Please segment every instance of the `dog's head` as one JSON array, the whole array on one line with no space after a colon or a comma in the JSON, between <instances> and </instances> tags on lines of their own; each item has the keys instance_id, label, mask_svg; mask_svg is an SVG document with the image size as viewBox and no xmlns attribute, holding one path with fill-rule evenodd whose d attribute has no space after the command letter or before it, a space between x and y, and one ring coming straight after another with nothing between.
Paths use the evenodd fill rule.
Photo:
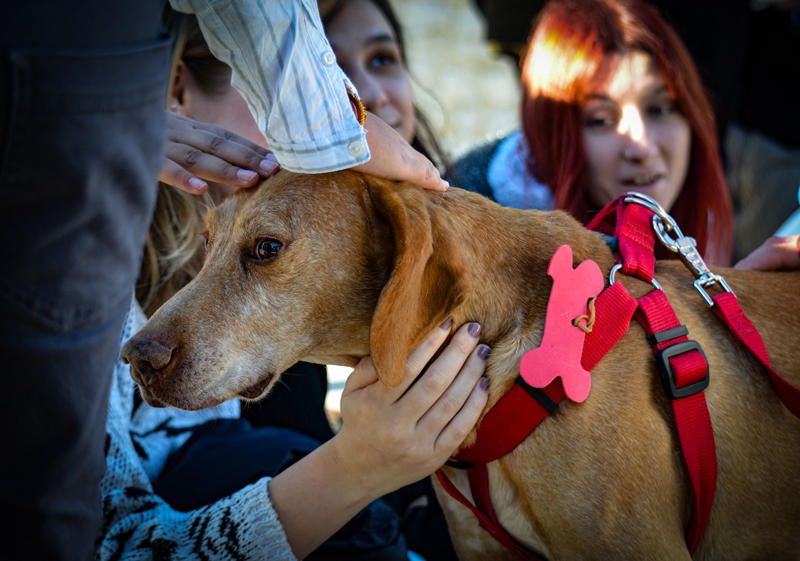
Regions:
<instances>
[{"instance_id":1,"label":"dog's head","mask_svg":"<svg viewBox=\"0 0 800 561\"><path fill-rule=\"evenodd\" d=\"M158 310L139 333L129 340L122 351L147 403L193 409L207 407L237 396L252 400L264 396L283 371L299 360L330 364L354 365L360 357L371 354L381 380L391 386L399 384L404 374L407 356L429 330L443 321L463 297L458 253L434 232L428 210L429 198L445 196L351 172L302 176L283 171L256 189L244 190L208 214L208 244L206 262L198 276Z\"/></svg>"}]
</instances>

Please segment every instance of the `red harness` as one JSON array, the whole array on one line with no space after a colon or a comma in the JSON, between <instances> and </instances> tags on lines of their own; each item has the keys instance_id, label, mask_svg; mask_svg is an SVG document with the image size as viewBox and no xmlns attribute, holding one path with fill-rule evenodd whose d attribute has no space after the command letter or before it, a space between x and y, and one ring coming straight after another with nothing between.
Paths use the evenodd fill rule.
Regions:
<instances>
[{"instance_id":1,"label":"red harness","mask_svg":"<svg viewBox=\"0 0 800 561\"><path fill-rule=\"evenodd\" d=\"M717 470L714 438L711 421L703 391L709 384L709 370L705 355L697 342L687 339L688 331L679 321L665 294L654 278L655 260L654 255L655 233L667 247L676 252L697 276L695 286L719 318L733 334L764 366L777 395L793 414L800 417L800 390L773 370L762 339L739 305L738 300L723 278L710 272L697 251L693 239L684 236L674 221L653 199L631 192L606 206L587 227L617 237L619 262L611 271L610 284L597 299L595 328L585 337L581 365L589 372L626 332L634 314L645 330L652 345L665 390L670 395L685 466L692 489L692 512L686 532L687 547L692 555L701 541L709 519L714 496ZM441 468L436 473L439 482L448 494L471 511L485 530L521 560L546 561L544 557L532 551L507 532L499 522L491 503L487 464L509 453L543 422L566 396L558 379L544 389L532 388L519 376L515 384L484 417L477 430L476 443L459 453L448 465L467 470L473 503L448 479ZM617 269L654 285L655 289L636 301L621 284L613 281ZM719 286L724 291L709 297L705 288Z\"/></svg>"}]
</instances>

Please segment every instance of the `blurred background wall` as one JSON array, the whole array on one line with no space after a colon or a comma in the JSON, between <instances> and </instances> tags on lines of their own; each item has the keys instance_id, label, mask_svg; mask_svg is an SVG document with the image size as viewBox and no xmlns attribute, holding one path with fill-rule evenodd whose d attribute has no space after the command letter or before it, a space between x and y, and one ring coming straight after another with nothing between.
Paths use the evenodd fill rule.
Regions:
<instances>
[{"instance_id":1,"label":"blurred background wall","mask_svg":"<svg viewBox=\"0 0 800 561\"><path fill-rule=\"evenodd\" d=\"M472 0L391 0L403 29L408 55L408 66L416 82L414 93L420 108L431 121L445 148L452 157L460 156L468 149L483 141L508 132L517 127L520 95L517 67L510 58L493 53L486 40L485 23Z\"/></svg>"}]
</instances>

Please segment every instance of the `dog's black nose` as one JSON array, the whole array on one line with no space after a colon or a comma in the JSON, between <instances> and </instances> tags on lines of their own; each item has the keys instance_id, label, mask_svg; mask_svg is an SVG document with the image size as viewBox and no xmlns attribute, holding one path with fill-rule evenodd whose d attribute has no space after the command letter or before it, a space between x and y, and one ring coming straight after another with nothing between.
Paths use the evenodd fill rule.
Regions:
<instances>
[{"instance_id":1,"label":"dog's black nose","mask_svg":"<svg viewBox=\"0 0 800 561\"><path fill-rule=\"evenodd\" d=\"M121 358L131 365L131 373L138 384L150 385L158 376L164 373L174 366L177 347L152 338L137 335L130 339L124 346L121 352Z\"/></svg>"}]
</instances>

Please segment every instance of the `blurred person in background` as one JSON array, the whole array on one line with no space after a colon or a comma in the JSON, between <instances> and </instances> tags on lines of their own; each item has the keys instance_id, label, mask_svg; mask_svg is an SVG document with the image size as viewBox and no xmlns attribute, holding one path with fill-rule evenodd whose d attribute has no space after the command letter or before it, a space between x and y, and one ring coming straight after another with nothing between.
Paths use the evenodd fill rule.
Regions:
<instances>
[{"instance_id":1,"label":"blurred person in background","mask_svg":"<svg viewBox=\"0 0 800 561\"><path fill-rule=\"evenodd\" d=\"M793 100L800 86L800 65L786 54L800 51L800 3L796 0L709 0L700 4L691 0L649 0L683 40L697 67L716 115L718 139L734 209L734 260L741 259L772 235L798 205L795 194L800 180L800 106ZM487 41L499 52L510 57L518 67L524 54L532 23L545 4L546 0L473 0L485 20ZM483 147L483 159L494 148L491 143Z\"/></svg>"},{"instance_id":2,"label":"blurred person in background","mask_svg":"<svg viewBox=\"0 0 800 561\"><path fill-rule=\"evenodd\" d=\"M640 1L575 0L549 2L540 13L523 59L521 77L523 90L521 130L463 157L450 168L449 179L456 185L476 190L506 205L524 208L564 209L586 224L603 205L627 191L640 191L653 197L676 218L685 233L696 238L700 249L712 264L729 264L732 245L732 210L717 143L714 116L690 55L675 32L650 4Z\"/></svg>"}]
</instances>

